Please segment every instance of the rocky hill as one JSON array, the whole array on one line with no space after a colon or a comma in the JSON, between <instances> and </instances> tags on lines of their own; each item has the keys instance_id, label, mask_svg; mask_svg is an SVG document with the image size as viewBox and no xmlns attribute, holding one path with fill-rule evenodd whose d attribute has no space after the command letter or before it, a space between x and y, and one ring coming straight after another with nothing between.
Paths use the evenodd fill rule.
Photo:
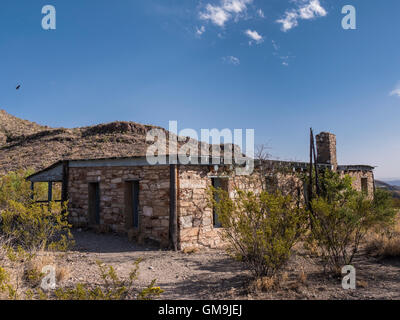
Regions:
<instances>
[{"instance_id":1,"label":"rocky hill","mask_svg":"<svg viewBox=\"0 0 400 320\"><path fill-rule=\"evenodd\" d=\"M9 114L5 110L0 110L0 146L5 144L12 139L26 135L31 135L35 133L49 129L48 127L39 125L35 123L15 117Z\"/></svg>"},{"instance_id":2,"label":"rocky hill","mask_svg":"<svg viewBox=\"0 0 400 320\"><path fill-rule=\"evenodd\" d=\"M116 122L86 127L70 129L41 126L35 123L15 117L0 109L0 173L3 173L20 169L29 169L40 170L62 159L91 159L113 157L141 156L146 154L147 146L153 143L146 142L146 136L149 130L157 128L164 131L168 142L169 132L163 128L131 122ZM208 144L201 143L201 148L210 148ZM186 143L187 139L180 144Z\"/></svg>"},{"instance_id":3,"label":"rocky hill","mask_svg":"<svg viewBox=\"0 0 400 320\"><path fill-rule=\"evenodd\" d=\"M384 181L375 180L376 187L379 188L384 189L388 191L392 194L394 198L396 198L400 199L400 187L395 185L392 185L388 183L382 182Z\"/></svg>"}]
</instances>

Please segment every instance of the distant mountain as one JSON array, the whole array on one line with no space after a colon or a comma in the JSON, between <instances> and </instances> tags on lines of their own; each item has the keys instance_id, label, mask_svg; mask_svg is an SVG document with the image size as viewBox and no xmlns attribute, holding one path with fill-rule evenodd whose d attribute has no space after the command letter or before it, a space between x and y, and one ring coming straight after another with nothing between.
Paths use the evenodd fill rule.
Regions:
<instances>
[{"instance_id":1,"label":"distant mountain","mask_svg":"<svg viewBox=\"0 0 400 320\"><path fill-rule=\"evenodd\" d=\"M400 187L400 180L394 179L392 180L385 180L384 182L388 184L393 186L397 186Z\"/></svg>"},{"instance_id":2,"label":"distant mountain","mask_svg":"<svg viewBox=\"0 0 400 320\"><path fill-rule=\"evenodd\" d=\"M131 122L115 122L73 129L55 128L44 126L25 120L20 119L9 114L5 110L0 110L0 174L21 169L29 169L40 170L62 159L93 159L115 157L145 156L147 148L151 143L146 142L146 134L153 129L160 129L165 133L167 141L167 149L170 135L176 136L163 128ZM201 142L198 149L211 150L211 145ZM185 137L179 142L180 146L189 141L189 137ZM224 145L220 145L220 151L224 150ZM176 151L176 144L172 145ZM235 150L239 149L235 145Z\"/></svg>"},{"instance_id":3,"label":"distant mountain","mask_svg":"<svg viewBox=\"0 0 400 320\"><path fill-rule=\"evenodd\" d=\"M398 198L400 199L400 186L393 185L379 180L375 180L375 184L377 188L379 188L387 190L393 194L393 197Z\"/></svg>"}]
</instances>

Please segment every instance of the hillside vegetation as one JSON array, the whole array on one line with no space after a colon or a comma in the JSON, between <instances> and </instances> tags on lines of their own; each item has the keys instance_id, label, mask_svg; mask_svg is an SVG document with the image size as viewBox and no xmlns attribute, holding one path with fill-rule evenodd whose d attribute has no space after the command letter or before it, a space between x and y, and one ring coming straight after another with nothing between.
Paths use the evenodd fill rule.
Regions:
<instances>
[{"instance_id":1,"label":"hillside vegetation","mask_svg":"<svg viewBox=\"0 0 400 320\"><path fill-rule=\"evenodd\" d=\"M150 125L144 125L133 122L116 122L72 129L60 128L53 128L46 126L42 126L33 122L23 120L9 114L5 110L0 110L0 174L23 169L40 170L62 159L92 159L116 157L142 156L146 154L147 145L151 144L146 142L146 134L153 129L159 129L165 131L168 143L169 132L162 128ZM201 143L201 148L210 148L209 144ZM184 138L180 144L187 142L189 138Z\"/></svg>"}]
</instances>

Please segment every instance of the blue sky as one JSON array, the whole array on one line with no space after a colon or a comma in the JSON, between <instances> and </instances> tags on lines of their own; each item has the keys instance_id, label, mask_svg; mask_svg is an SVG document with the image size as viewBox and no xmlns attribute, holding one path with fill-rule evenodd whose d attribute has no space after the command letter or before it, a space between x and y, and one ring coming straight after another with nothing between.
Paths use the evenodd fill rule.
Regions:
<instances>
[{"instance_id":1,"label":"blue sky","mask_svg":"<svg viewBox=\"0 0 400 320\"><path fill-rule=\"evenodd\" d=\"M51 126L74 127L118 120L133 121L167 127L170 120L177 120L180 128L255 129L256 144L269 143L273 156L286 160L307 160L308 130L312 126L315 132L330 131L337 135L339 162L343 164L369 164L378 166L376 173L377 178L400 178L399 120L400 116L400 45L398 39L400 4L398 0L373 1L367 0L122 0L115 1L95 0L69 1L65 0L1 0L0 5L0 107L17 116ZM357 10L357 30L344 30L341 26L342 6L352 4ZM56 30L42 30L42 6L52 4L57 10ZM22 85L21 90L14 90L17 83Z\"/></svg>"}]
</instances>

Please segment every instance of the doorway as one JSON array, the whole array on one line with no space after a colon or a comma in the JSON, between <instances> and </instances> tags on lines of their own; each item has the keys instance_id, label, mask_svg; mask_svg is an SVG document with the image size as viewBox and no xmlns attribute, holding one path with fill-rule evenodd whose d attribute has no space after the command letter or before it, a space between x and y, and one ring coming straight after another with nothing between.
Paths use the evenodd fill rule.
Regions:
<instances>
[{"instance_id":1,"label":"doorway","mask_svg":"<svg viewBox=\"0 0 400 320\"><path fill-rule=\"evenodd\" d=\"M100 188L99 183L89 183L89 202L88 206L89 210L89 219L91 224L94 225L100 225Z\"/></svg>"},{"instance_id":2,"label":"doorway","mask_svg":"<svg viewBox=\"0 0 400 320\"><path fill-rule=\"evenodd\" d=\"M126 227L128 230L134 228L136 229L139 228L139 181L127 181L125 184L125 209L126 223Z\"/></svg>"}]
</instances>

